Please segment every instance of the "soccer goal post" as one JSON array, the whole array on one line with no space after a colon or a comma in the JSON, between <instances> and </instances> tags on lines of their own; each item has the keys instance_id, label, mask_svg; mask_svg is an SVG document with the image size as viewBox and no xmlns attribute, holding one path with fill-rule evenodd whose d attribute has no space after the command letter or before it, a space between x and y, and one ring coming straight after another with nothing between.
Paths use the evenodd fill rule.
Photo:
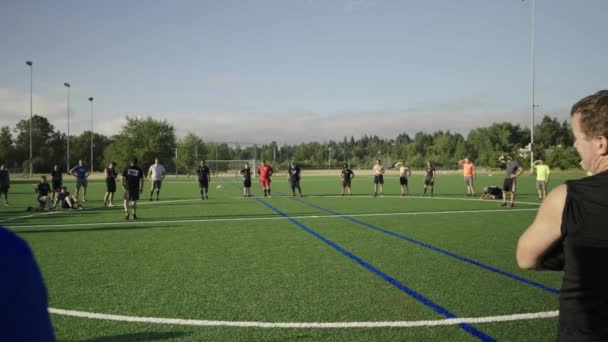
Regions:
<instances>
[{"instance_id":1,"label":"soccer goal post","mask_svg":"<svg viewBox=\"0 0 608 342\"><path fill-rule=\"evenodd\" d=\"M248 160L206 160L207 165L210 169L213 176L218 177L241 177L240 171L244 168L245 163L248 163L252 173L252 178L255 178L257 173L256 159L250 159Z\"/></svg>"}]
</instances>

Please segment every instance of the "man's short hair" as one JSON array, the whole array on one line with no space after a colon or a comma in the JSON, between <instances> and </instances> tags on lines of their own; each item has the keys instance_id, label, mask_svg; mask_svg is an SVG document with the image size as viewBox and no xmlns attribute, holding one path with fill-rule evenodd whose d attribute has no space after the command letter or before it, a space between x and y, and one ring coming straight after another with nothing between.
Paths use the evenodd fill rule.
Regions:
<instances>
[{"instance_id":1,"label":"man's short hair","mask_svg":"<svg viewBox=\"0 0 608 342\"><path fill-rule=\"evenodd\" d=\"M348 165L347 164L343 164L343 168L348 168Z\"/></svg>"},{"instance_id":2,"label":"man's short hair","mask_svg":"<svg viewBox=\"0 0 608 342\"><path fill-rule=\"evenodd\" d=\"M603 136L608 138L608 90L601 90L578 101L571 109L571 117L578 113L580 114L580 123L582 131L587 137Z\"/></svg>"}]
</instances>

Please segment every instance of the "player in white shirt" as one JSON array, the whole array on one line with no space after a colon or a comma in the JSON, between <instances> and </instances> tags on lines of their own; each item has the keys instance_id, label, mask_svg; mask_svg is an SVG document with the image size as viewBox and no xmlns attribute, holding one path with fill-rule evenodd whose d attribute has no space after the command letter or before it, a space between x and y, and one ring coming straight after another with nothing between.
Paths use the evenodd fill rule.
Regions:
<instances>
[{"instance_id":1,"label":"player in white shirt","mask_svg":"<svg viewBox=\"0 0 608 342\"><path fill-rule=\"evenodd\" d=\"M159 201L159 193L161 188L162 182L166 175L166 171L163 165L159 163L159 159L155 157L155 163L150 166L148 173L148 178L152 184L150 194L150 201L154 200L153 199L153 194L156 189L156 200Z\"/></svg>"}]
</instances>

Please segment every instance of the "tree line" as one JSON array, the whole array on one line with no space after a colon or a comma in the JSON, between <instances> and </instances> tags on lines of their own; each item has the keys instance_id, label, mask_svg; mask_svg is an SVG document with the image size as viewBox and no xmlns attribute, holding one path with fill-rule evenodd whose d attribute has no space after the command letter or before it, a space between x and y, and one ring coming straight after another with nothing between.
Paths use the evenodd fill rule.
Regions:
<instances>
[{"instance_id":1,"label":"tree line","mask_svg":"<svg viewBox=\"0 0 608 342\"><path fill-rule=\"evenodd\" d=\"M458 133L440 130L432 133L418 132L412 136L402 133L393 138L383 138L373 135L356 138L352 136L324 142L310 142L291 145L280 145L275 141L265 144L244 146L237 143L219 143L205 142L204 138L190 132L178 140L174 126L169 121L126 116L126 122L117 134L109 137L98 133L93 134L94 161L90 161L91 131L86 131L79 135L70 136L70 165L75 165L80 158L99 172L110 162L115 161L123 168L129 157L137 157L143 166L150 165L157 156L167 168L181 173L192 172L202 159L220 159L224 160L245 159L268 160L278 167L286 167L290 161L295 160L303 167L314 168L340 167L344 162L354 168L369 168L377 158L389 163L404 159L411 168L423 168L427 160L433 161L437 167L444 169L457 169L458 161L467 156L480 167L500 168L499 155L510 153L524 165L528 165L530 156L525 150L530 140L530 130L507 122L495 123L487 127L476 128L470 131L466 137ZM570 125L565 121L561 123L555 118L545 116L534 128L534 145L535 159L542 158L553 168L567 169L578 167L579 157L572 146L573 140ZM33 157L31 161L34 172L48 172L55 163L66 169L67 135L57 129L44 116L34 115L32 119L32 139ZM0 127L0 159L11 168L29 170L29 148L30 120L21 120L12 128L8 126Z\"/></svg>"}]
</instances>

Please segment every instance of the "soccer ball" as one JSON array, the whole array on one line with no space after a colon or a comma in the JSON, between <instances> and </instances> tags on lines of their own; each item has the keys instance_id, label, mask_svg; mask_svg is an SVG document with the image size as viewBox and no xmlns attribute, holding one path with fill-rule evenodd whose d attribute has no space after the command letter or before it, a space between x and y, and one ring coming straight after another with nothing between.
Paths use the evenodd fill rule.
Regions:
<instances>
[{"instance_id":1,"label":"soccer ball","mask_svg":"<svg viewBox=\"0 0 608 342\"><path fill-rule=\"evenodd\" d=\"M224 187L222 186L224 185L220 184L216 186L216 189L221 189Z\"/></svg>"}]
</instances>

